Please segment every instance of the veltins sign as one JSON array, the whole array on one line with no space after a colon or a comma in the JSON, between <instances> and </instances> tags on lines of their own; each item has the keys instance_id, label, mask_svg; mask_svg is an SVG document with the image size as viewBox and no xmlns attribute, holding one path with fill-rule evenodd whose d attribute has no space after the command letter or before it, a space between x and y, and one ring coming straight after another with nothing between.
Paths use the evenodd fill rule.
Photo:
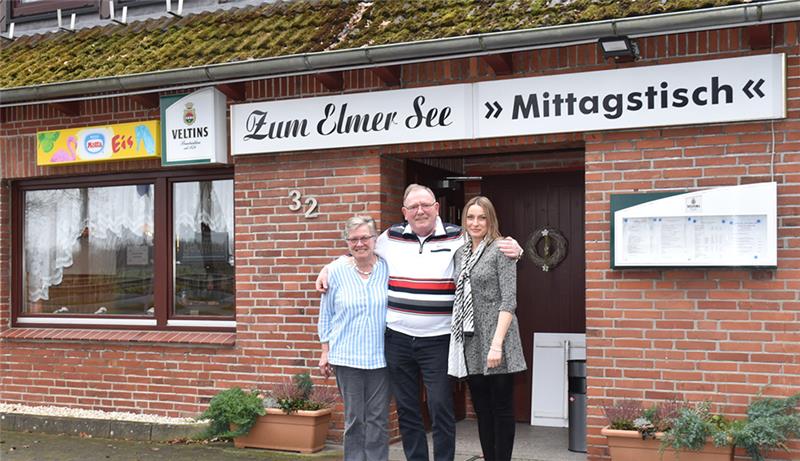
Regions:
<instances>
[{"instance_id":1,"label":"veltins sign","mask_svg":"<svg viewBox=\"0 0 800 461\"><path fill-rule=\"evenodd\" d=\"M162 157L162 165L221 163L227 163L226 96L211 86L189 94L165 96L161 97L162 127L162 135L164 142L164 153Z\"/></svg>"},{"instance_id":2,"label":"veltins sign","mask_svg":"<svg viewBox=\"0 0 800 461\"><path fill-rule=\"evenodd\" d=\"M236 155L342 147L572 132L784 118L786 113L785 54L772 54L727 59L474 83L236 105L231 107L232 154Z\"/></svg>"},{"instance_id":3,"label":"veltins sign","mask_svg":"<svg viewBox=\"0 0 800 461\"><path fill-rule=\"evenodd\" d=\"M138 159L149 159L158 158L161 154L160 129L158 120L147 121L37 132L37 166L57 166L73 164Z\"/></svg>"}]
</instances>

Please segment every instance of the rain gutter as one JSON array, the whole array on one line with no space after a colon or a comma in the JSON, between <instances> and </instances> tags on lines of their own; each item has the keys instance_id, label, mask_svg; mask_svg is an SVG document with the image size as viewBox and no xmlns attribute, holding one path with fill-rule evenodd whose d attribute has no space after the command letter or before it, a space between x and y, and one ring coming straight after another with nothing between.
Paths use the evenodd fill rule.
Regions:
<instances>
[{"instance_id":1,"label":"rain gutter","mask_svg":"<svg viewBox=\"0 0 800 461\"><path fill-rule=\"evenodd\" d=\"M800 20L800 0L774 0L715 8L538 28L340 50L319 52L118 76L0 89L0 107L27 105L45 102L57 102L92 99L86 94L111 93L115 96L153 92L169 89L194 87L264 78L383 66L423 61L459 58L591 42L605 36L618 35L637 37Z\"/></svg>"}]
</instances>

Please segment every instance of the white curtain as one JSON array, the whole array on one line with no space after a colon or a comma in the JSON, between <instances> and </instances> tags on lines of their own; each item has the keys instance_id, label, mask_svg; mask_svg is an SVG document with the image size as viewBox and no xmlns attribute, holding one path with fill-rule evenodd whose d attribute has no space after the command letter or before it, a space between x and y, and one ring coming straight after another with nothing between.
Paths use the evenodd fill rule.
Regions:
<instances>
[{"instance_id":1,"label":"white curtain","mask_svg":"<svg viewBox=\"0 0 800 461\"><path fill-rule=\"evenodd\" d=\"M98 188L89 188L86 223L89 233L91 245L109 249L116 249L130 245L151 245L154 225L152 186L148 184Z\"/></svg>"},{"instance_id":2,"label":"white curtain","mask_svg":"<svg viewBox=\"0 0 800 461\"><path fill-rule=\"evenodd\" d=\"M226 233L228 242L228 259L233 264L234 238L233 188L233 180L210 181L179 183L175 185L173 210L174 216L174 232L177 239L182 242L196 241L201 232L201 223L205 223L213 232Z\"/></svg>"},{"instance_id":3,"label":"white curtain","mask_svg":"<svg viewBox=\"0 0 800 461\"><path fill-rule=\"evenodd\" d=\"M119 249L131 245L152 245L153 211L152 185L130 185L124 186L36 191L27 191L24 228L25 266L28 299L32 302L49 299L49 287L62 283L63 269L73 264L73 254L80 249L79 239L82 235L87 237L92 248Z\"/></svg>"},{"instance_id":4,"label":"white curtain","mask_svg":"<svg viewBox=\"0 0 800 461\"><path fill-rule=\"evenodd\" d=\"M82 198L80 189L62 189L60 190L28 191L25 196L25 220L24 227L25 267L28 297L31 302L49 299L49 287L62 283L63 268L71 266L73 262L73 254L79 247L78 239L83 229L82 220Z\"/></svg>"}]
</instances>

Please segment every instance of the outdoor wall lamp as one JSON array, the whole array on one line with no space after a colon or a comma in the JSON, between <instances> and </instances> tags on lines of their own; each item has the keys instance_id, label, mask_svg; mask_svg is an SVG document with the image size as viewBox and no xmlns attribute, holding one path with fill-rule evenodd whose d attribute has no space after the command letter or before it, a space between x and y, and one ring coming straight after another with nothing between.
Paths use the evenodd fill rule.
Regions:
<instances>
[{"instance_id":1,"label":"outdoor wall lamp","mask_svg":"<svg viewBox=\"0 0 800 461\"><path fill-rule=\"evenodd\" d=\"M613 58L617 62L630 62L636 60L639 56L639 52L637 44L626 36L611 36L598 39L598 43L603 53L605 59Z\"/></svg>"}]
</instances>

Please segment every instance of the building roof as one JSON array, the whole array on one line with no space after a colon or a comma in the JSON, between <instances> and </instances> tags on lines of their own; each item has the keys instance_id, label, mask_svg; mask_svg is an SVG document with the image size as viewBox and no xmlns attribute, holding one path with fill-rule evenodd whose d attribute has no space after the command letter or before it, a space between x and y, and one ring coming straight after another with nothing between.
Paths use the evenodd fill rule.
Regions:
<instances>
[{"instance_id":1,"label":"building roof","mask_svg":"<svg viewBox=\"0 0 800 461\"><path fill-rule=\"evenodd\" d=\"M321 52L510 31L708 8L749 2L745 0L471 0L377 0L373 2L330 0L311 1L300 0L194 14L180 18L166 17L121 25L113 24L70 32L65 31L21 37L0 45L0 88L14 88L136 74Z\"/></svg>"}]
</instances>

